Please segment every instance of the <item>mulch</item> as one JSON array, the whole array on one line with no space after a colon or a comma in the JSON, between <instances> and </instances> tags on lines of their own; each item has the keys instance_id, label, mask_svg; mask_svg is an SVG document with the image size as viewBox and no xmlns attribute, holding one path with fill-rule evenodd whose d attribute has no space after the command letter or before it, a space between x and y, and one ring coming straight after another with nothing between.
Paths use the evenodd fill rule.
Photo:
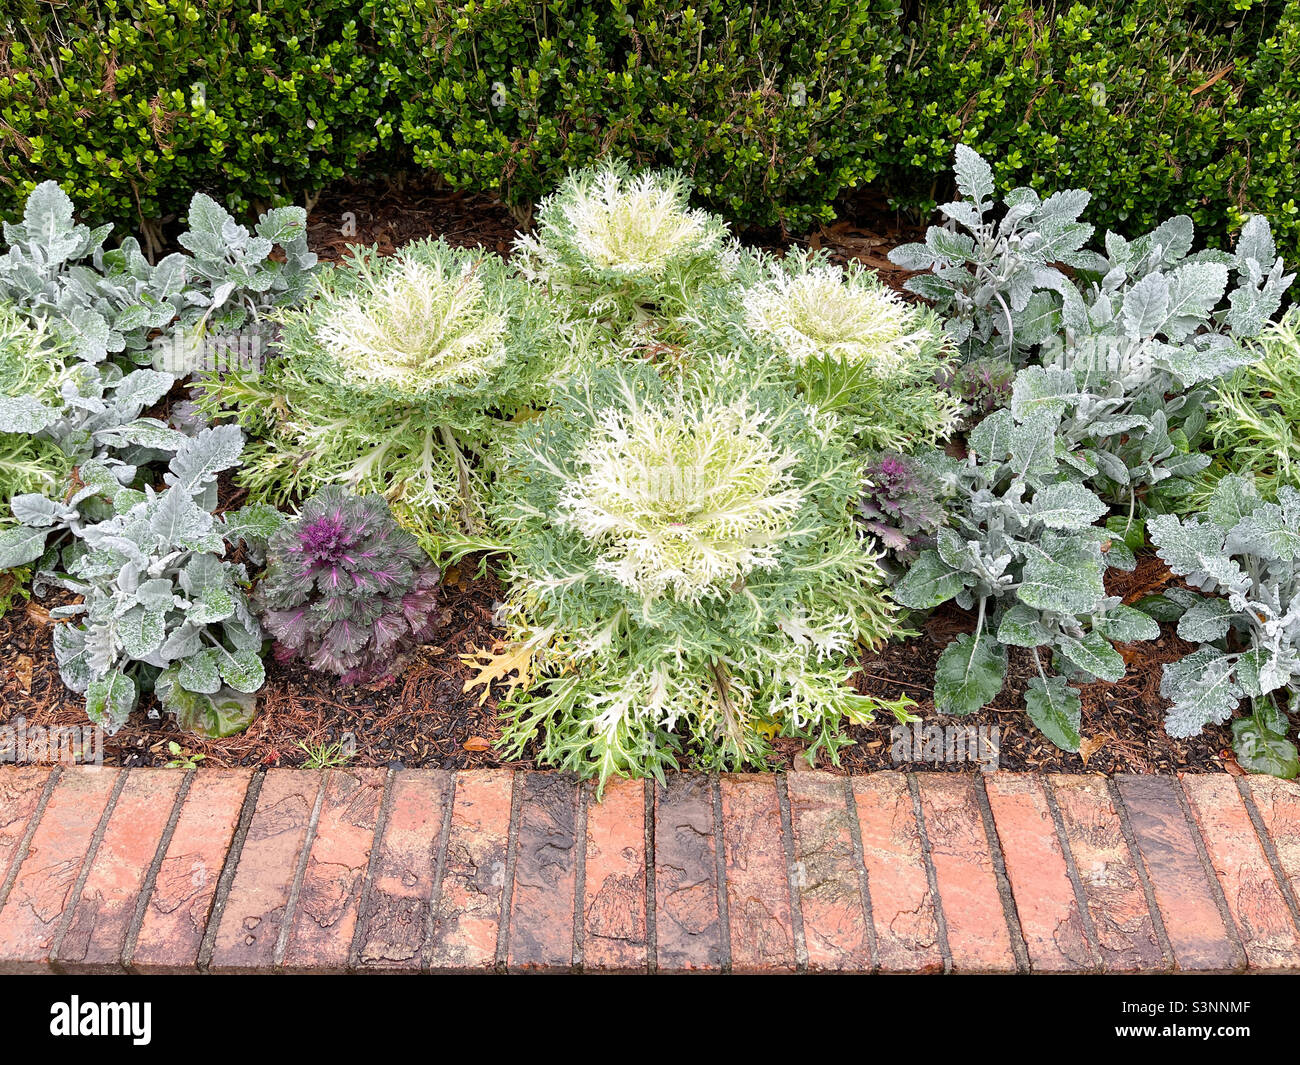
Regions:
<instances>
[{"instance_id":1,"label":"mulch","mask_svg":"<svg viewBox=\"0 0 1300 1065\"><path fill-rule=\"evenodd\" d=\"M268 659L268 677L254 722L244 734L210 742L178 730L168 715L148 716L149 700L105 746L106 765L160 766L172 759L169 740L210 766L299 766L336 743L355 750L347 765L476 769L504 764L493 746L500 735L495 693L464 689L473 674L461 656L493 647L501 636L492 619L504 592L492 573L479 574L472 559L445 575L445 624L435 643L418 650L398 677L383 685L342 688L334 678ZM1000 727L1000 768L1045 771L1155 772L1235 770L1227 728L1212 728L1193 740L1173 741L1162 729L1163 703L1158 694L1160 667L1189 650L1170 630L1141 650L1124 648L1130 674L1116 684L1096 683L1083 688L1083 735L1088 742L1088 757L1060 752L1027 722L1020 699L1034 668L1027 652L1012 654L1005 691L985 711L959 719L934 713L931 687L935 662L949 639L974 627L972 616L951 607L933 613L913 640L892 643L862 657L858 690L884 698L910 697L927 723ZM495 200L409 182L343 183L322 195L309 218L309 243L324 260L339 261L352 243L374 244L386 255L412 239L439 234L458 247L480 245L508 256L518 225L508 209ZM52 652L48 609L62 600L58 594L11 609L0 621L0 724L23 718L28 725L85 725L83 702L61 684ZM920 235L883 204L864 193L845 206L848 219L792 242L771 233L745 233L746 240L775 249L796 244L825 251L835 262L863 261L896 289L907 276L885 258L889 248ZM840 754L843 770L864 771L892 767L890 721L879 717L874 724L849 728L855 743ZM1111 592L1131 601L1168 583L1171 577L1155 556L1145 556L1134 575L1111 573ZM799 745L780 740L777 763L793 768ZM917 762L908 768L942 771L970 769L968 764ZM229 480L222 482L223 499L233 502Z\"/></svg>"}]
</instances>

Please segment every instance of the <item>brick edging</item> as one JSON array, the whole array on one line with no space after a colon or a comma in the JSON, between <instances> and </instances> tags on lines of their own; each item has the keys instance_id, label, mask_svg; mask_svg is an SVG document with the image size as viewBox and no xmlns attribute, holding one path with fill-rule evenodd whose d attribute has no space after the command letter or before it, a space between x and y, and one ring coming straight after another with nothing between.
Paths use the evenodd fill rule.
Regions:
<instances>
[{"instance_id":1,"label":"brick edging","mask_svg":"<svg viewBox=\"0 0 1300 1065\"><path fill-rule=\"evenodd\" d=\"M1300 967L1300 784L1264 778L940 774L673 775L665 782L613 781L598 804L590 786L554 773L383 769L178 771L0 766L0 972L758 971L1021 972L1297 971Z\"/></svg>"}]
</instances>

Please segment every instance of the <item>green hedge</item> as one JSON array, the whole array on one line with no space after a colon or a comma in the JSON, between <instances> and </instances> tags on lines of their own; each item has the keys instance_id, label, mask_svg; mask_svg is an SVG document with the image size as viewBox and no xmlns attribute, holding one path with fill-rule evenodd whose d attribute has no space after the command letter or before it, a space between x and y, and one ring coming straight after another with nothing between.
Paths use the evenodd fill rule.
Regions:
<instances>
[{"instance_id":1,"label":"green hedge","mask_svg":"<svg viewBox=\"0 0 1300 1065\"><path fill-rule=\"evenodd\" d=\"M1250 210L1269 214L1288 257L1300 260L1300 202L1295 175L1300 108L1300 0L1145 0L1061 3L1038 0L832 0L644 0L607 3L413 0L10 0L0 24L0 210L11 213L35 182L54 176L94 220L157 220L181 211L192 189L211 191L235 209L304 197L335 178L419 166L457 187L495 190L522 213L568 169L603 154L681 167L693 175L701 201L740 223L804 230L830 217L843 191L881 181L899 206L924 209L945 196L953 139L963 139L995 161L1000 183L1093 190L1092 220L1133 230L1179 210L1193 214L1210 241L1223 241Z\"/></svg>"}]
</instances>

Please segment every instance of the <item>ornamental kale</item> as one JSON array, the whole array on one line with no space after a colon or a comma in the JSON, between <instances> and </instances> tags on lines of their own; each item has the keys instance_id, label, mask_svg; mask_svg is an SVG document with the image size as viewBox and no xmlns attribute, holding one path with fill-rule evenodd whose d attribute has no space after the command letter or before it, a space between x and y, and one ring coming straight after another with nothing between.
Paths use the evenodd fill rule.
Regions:
<instances>
[{"instance_id":1,"label":"ornamental kale","mask_svg":"<svg viewBox=\"0 0 1300 1065\"><path fill-rule=\"evenodd\" d=\"M537 234L516 239L515 254L525 276L541 284L565 307L572 318L599 322L617 332L629 325L672 318L689 309L699 287L720 278L731 243L725 223L705 211L689 208L690 183L677 172L645 172L632 175L620 161L570 173L557 191L539 204Z\"/></svg>"},{"instance_id":2,"label":"ornamental kale","mask_svg":"<svg viewBox=\"0 0 1300 1065\"><path fill-rule=\"evenodd\" d=\"M1233 725L1238 760L1249 769L1293 778L1300 770L1295 744L1286 738L1289 724L1272 696L1287 691L1293 710L1300 685L1300 491L1285 485L1278 490L1277 503L1262 501L1250 479L1231 474L1219 480L1204 513L1183 520L1164 514L1148 521L1148 534L1169 568L1206 596L1177 589L1139 604L1165 621L1177 619L1179 636L1201 645L1188 656L1165 667L1160 693L1172 702L1165 728L1175 738L1198 735L1205 725L1226 723L1245 696L1253 703L1253 716Z\"/></svg>"},{"instance_id":3,"label":"ornamental kale","mask_svg":"<svg viewBox=\"0 0 1300 1065\"><path fill-rule=\"evenodd\" d=\"M1009 646L1030 648L1039 675L1031 680L1025 702L1030 719L1061 749L1078 750L1081 700L1077 690L1044 665L1039 649L1047 649L1072 678L1118 680L1125 672L1124 660L1110 643L1155 638L1159 627L1150 618L1106 594L1103 577L1107 564L1131 569L1135 560L1126 546L1094 523L1108 511L1104 502L1078 482L1078 473L1057 458L1055 432L1060 412L1043 408L1020 422L1005 408L985 418L969 436L969 454L964 463L937 456L934 461L956 496L950 502L950 526L938 529L936 547L924 549L894 590L895 600L912 609L928 610L948 601L979 610L975 634L959 636L941 655L936 671L935 704L939 711L966 714L980 709L1002 690Z\"/></svg>"},{"instance_id":4,"label":"ornamental kale","mask_svg":"<svg viewBox=\"0 0 1300 1065\"><path fill-rule=\"evenodd\" d=\"M396 524L385 502L377 496L359 497L328 487L304 505L297 519L280 530L271 540L266 573L255 597L267 629L276 638L276 656L283 662L302 657L312 669L338 674L345 685L373 681L393 674L401 667L405 654L431 637L441 623L438 607L439 572L413 537Z\"/></svg>"},{"instance_id":5,"label":"ornamental kale","mask_svg":"<svg viewBox=\"0 0 1300 1065\"><path fill-rule=\"evenodd\" d=\"M894 453L887 453L873 457L864 470L864 488L859 504L859 512L872 536L899 558L914 559L917 550L928 543L945 519L941 480L932 467L913 457Z\"/></svg>"},{"instance_id":6,"label":"ornamental kale","mask_svg":"<svg viewBox=\"0 0 1300 1065\"><path fill-rule=\"evenodd\" d=\"M501 481L500 521L512 534L508 615L531 681L506 706L505 750L515 753L537 740L542 759L605 781L611 774L662 775L684 749L705 765L763 764L776 734L802 738L833 755L844 745L843 719L865 720L881 704L848 688L855 648L896 633L878 565L859 541L851 511L860 487L860 466L831 419L784 390L690 361L699 370L665 382L647 364L605 369L567 386L547 414L522 426L509 451L510 475Z\"/></svg>"},{"instance_id":7,"label":"ornamental kale","mask_svg":"<svg viewBox=\"0 0 1300 1065\"><path fill-rule=\"evenodd\" d=\"M253 437L238 481L256 498L279 505L332 484L388 498L399 521L433 551L441 536L482 532L489 451L511 430L511 417L545 400L546 385L567 357L578 358L583 349L576 335L563 333L544 297L518 277L513 267L482 249L460 250L438 240L412 242L391 258L358 247L346 264L321 270L312 300L300 310L284 312L280 353L262 372L240 371L208 379L201 385L203 409L213 414L230 407Z\"/></svg>"}]
</instances>

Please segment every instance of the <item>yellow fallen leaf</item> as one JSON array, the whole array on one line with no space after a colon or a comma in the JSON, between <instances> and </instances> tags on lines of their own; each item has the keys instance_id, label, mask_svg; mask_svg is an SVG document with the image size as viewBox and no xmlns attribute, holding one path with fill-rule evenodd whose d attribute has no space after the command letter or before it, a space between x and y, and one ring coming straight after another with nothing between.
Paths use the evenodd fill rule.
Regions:
<instances>
[{"instance_id":1,"label":"yellow fallen leaf","mask_svg":"<svg viewBox=\"0 0 1300 1065\"><path fill-rule=\"evenodd\" d=\"M532 680L532 663L534 646L525 640L507 644L499 643L490 651L478 648L472 649L470 653L460 656L462 663L476 671L465 683L462 690L467 693L480 685L484 688L478 704L483 705L487 700L493 683L504 684L509 692L529 685Z\"/></svg>"},{"instance_id":2,"label":"yellow fallen leaf","mask_svg":"<svg viewBox=\"0 0 1300 1065\"><path fill-rule=\"evenodd\" d=\"M485 752L491 749L491 745L490 741L482 737L475 736L470 738L463 743L463 750L474 752Z\"/></svg>"}]
</instances>

